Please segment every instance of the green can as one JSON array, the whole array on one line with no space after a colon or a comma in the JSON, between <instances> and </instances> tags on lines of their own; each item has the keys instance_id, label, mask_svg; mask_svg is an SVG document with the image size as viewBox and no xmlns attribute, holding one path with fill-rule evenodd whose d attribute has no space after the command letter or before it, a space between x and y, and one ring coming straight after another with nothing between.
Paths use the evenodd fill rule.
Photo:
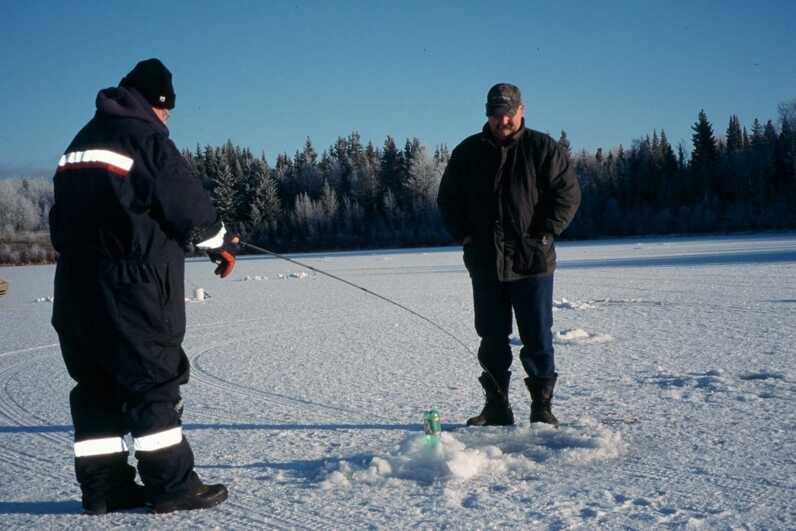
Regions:
<instances>
[{"instance_id":1,"label":"green can","mask_svg":"<svg viewBox=\"0 0 796 531\"><path fill-rule=\"evenodd\" d=\"M432 409L424 412L423 421L424 431L428 439L429 438L438 439L441 432L441 421L439 412L433 408Z\"/></svg>"}]
</instances>

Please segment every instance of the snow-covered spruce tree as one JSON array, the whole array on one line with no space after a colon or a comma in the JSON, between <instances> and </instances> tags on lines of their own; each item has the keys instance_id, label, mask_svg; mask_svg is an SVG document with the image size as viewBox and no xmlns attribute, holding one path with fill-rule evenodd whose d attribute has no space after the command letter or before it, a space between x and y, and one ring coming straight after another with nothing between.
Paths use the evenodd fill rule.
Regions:
<instances>
[{"instance_id":1,"label":"snow-covered spruce tree","mask_svg":"<svg viewBox=\"0 0 796 531\"><path fill-rule=\"evenodd\" d=\"M726 142L726 149L728 154L733 154L743 150L743 139L740 121L737 115L732 115L729 120L729 123L725 134Z\"/></svg>"},{"instance_id":2,"label":"snow-covered spruce tree","mask_svg":"<svg viewBox=\"0 0 796 531\"><path fill-rule=\"evenodd\" d=\"M704 110L700 110L697 121L692 127L693 132L692 137L693 149L689 166L691 176L690 197L692 201L700 201L705 199L718 188L717 184L718 176L717 166L718 162L718 150L712 126L708 120Z\"/></svg>"},{"instance_id":3,"label":"snow-covered spruce tree","mask_svg":"<svg viewBox=\"0 0 796 531\"><path fill-rule=\"evenodd\" d=\"M321 194L319 202L324 217L323 221L324 229L327 230L331 228L334 224L338 213L339 203L335 190L329 185L328 181L324 180L321 191Z\"/></svg>"},{"instance_id":4,"label":"snow-covered spruce tree","mask_svg":"<svg viewBox=\"0 0 796 531\"><path fill-rule=\"evenodd\" d=\"M678 169L678 163L677 158L664 130L661 130L658 151L656 155L657 165L657 169L660 174L661 191L660 200L660 205L668 207L672 207L678 204L682 182L680 173Z\"/></svg>"},{"instance_id":5,"label":"snow-covered spruce tree","mask_svg":"<svg viewBox=\"0 0 796 531\"><path fill-rule=\"evenodd\" d=\"M340 230L341 244L349 244L362 243L365 238L365 211L357 202L349 197L344 197L342 201L341 212L341 228Z\"/></svg>"},{"instance_id":6,"label":"snow-covered spruce tree","mask_svg":"<svg viewBox=\"0 0 796 531\"><path fill-rule=\"evenodd\" d=\"M567 157L571 158L572 156L571 143L568 138L567 134L565 130L561 130L561 134L558 141L558 144L562 149L567 156Z\"/></svg>"},{"instance_id":7,"label":"snow-covered spruce tree","mask_svg":"<svg viewBox=\"0 0 796 531\"><path fill-rule=\"evenodd\" d=\"M796 98L780 103L777 107L780 126L782 127L784 121L787 121L792 129L796 126Z\"/></svg>"},{"instance_id":8,"label":"snow-covered spruce tree","mask_svg":"<svg viewBox=\"0 0 796 531\"><path fill-rule=\"evenodd\" d=\"M370 144L364 150L359 142L356 134L356 144L350 144L349 156L352 164L351 186L353 199L365 211L366 221L373 219L377 213L381 212L380 196L381 188L378 177L379 165L378 151Z\"/></svg>"},{"instance_id":9,"label":"snow-covered spruce tree","mask_svg":"<svg viewBox=\"0 0 796 531\"><path fill-rule=\"evenodd\" d=\"M398 202L405 212L411 212L413 205L413 198L408 188L408 183L410 176L410 171L411 163L416 153L423 148L418 138L414 137L406 140L403 151L402 166L399 183L399 187L396 191Z\"/></svg>"},{"instance_id":10,"label":"snow-covered spruce tree","mask_svg":"<svg viewBox=\"0 0 796 531\"><path fill-rule=\"evenodd\" d=\"M796 140L793 128L787 114L782 117L782 125L774 156L775 186L779 200L791 205L796 203L796 157Z\"/></svg>"},{"instance_id":11,"label":"snow-covered spruce tree","mask_svg":"<svg viewBox=\"0 0 796 531\"><path fill-rule=\"evenodd\" d=\"M276 232L278 225L278 221L282 213L282 207L276 180L271 173L264 159L254 160L251 166L249 182L249 198L250 204L248 222L253 232L262 238L267 238Z\"/></svg>"},{"instance_id":12,"label":"snow-covered spruce tree","mask_svg":"<svg viewBox=\"0 0 796 531\"><path fill-rule=\"evenodd\" d=\"M229 165L224 162L221 164L218 175L216 175L213 181L212 196L217 211L221 218L228 224L232 225L239 221L236 216L237 210L235 202L236 197L235 182Z\"/></svg>"},{"instance_id":13,"label":"snow-covered spruce tree","mask_svg":"<svg viewBox=\"0 0 796 531\"><path fill-rule=\"evenodd\" d=\"M426 209L432 207L435 203L441 177L440 167L428 154L425 146L419 146L412 151L408 165L408 178L406 184L406 189L409 199L409 203L413 209Z\"/></svg>"},{"instance_id":14,"label":"snow-covered spruce tree","mask_svg":"<svg viewBox=\"0 0 796 531\"><path fill-rule=\"evenodd\" d=\"M378 180L380 193L384 198L389 190L396 201L396 207L398 204L398 198L402 192L402 182L405 169L403 153L398 149L394 139L389 135L385 141L381 156L380 166L378 174Z\"/></svg>"},{"instance_id":15,"label":"snow-covered spruce tree","mask_svg":"<svg viewBox=\"0 0 796 531\"><path fill-rule=\"evenodd\" d=\"M312 197L317 198L320 193L322 182L322 178L320 169L318 165L318 156L313 146L310 138L306 136L304 148L300 151L297 151L294 157L294 164L298 181L298 190L308 194Z\"/></svg>"},{"instance_id":16,"label":"snow-covered spruce tree","mask_svg":"<svg viewBox=\"0 0 796 531\"><path fill-rule=\"evenodd\" d=\"M293 225L295 232L295 236L303 237L307 243L315 243L319 235L324 217L323 210L319 202L314 200L306 193L301 193L296 197L293 215Z\"/></svg>"}]
</instances>

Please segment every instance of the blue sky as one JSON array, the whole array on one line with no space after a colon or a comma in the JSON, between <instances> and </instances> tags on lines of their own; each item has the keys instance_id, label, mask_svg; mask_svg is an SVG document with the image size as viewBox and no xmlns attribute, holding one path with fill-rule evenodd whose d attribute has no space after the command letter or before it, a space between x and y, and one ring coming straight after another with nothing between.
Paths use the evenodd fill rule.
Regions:
<instances>
[{"instance_id":1,"label":"blue sky","mask_svg":"<svg viewBox=\"0 0 796 531\"><path fill-rule=\"evenodd\" d=\"M319 152L355 129L379 146L389 134L401 142L414 135L429 147L445 142L451 147L484 125L483 103L488 86L501 80L516 83L524 92L527 126L557 135L565 129L575 148L613 147L663 127L672 143L688 142L699 109L704 108L717 131L723 132L734 112L748 128L754 118L776 119L776 104L796 98L796 2L789 1L574 1L564 4L545 1L365 2L196 1L192 2L0 0L3 10L0 26L0 174L50 174L65 146L93 113L97 90L114 85L140 58L159 57L173 72L178 104L169 123L172 138L180 148L231 141L265 154L271 164L279 152L294 153L309 135Z\"/></svg>"}]
</instances>

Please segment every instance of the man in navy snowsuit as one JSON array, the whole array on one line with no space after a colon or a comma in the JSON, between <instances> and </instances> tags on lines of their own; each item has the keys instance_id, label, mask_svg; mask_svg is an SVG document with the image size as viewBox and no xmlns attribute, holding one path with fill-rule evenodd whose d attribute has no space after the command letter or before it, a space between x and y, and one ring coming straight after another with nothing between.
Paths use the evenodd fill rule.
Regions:
<instances>
[{"instance_id":1,"label":"man in navy snowsuit","mask_svg":"<svg viewBox=\"0 0 796 531\"><path fill-rule=\"evenodd\" d=\"M476 330L481 339L478 355L483 371L479 379L487 397L480 415L468 419L467 425L513 425L514 417L508 398L512 353L509 340L515 316L523 346L520 352L520 360L527 375L525 383L531 397L531 421L559 425L550 407L557 378L551 332L554 272L556 261L554 240L563 232L575 216L581 197L578 180L566 154L550 136L525 128L524 107L519 87L499 82L488 91L486 106L487 121L481 132L467 138L454 149L439 188L438 204L446 228L463 247L465 264L472 280Z\"/></svg>"},{"instance_id":2,"label":"man in navy snowsuit","mask_svg":"<svg viewBox=\"0 0 796 531\"><path fill-rule=\"evenodd\" d=\"M188 382L189 364L181 345L185 332L184 267L185 250L193 245L207 250L221 277L228 275L234 266L235 240L219 218L203 186L169 138L166 122L176 102L169 70L157 59L142 60L117 86L98 92L94 117L79 132L60 159L55 177L55 203L50 213L51 240L59 254L55 278L55 296L52 323L58 334L63 358L70 376L77 382L69 397L75 432L75 468L86 513L95 514L150 505L155 513L210 507L227 499L224 485L205 485L194 471L193 453L182 431L180 385ZM122 436L131 432L143 487L135 482L136 469L127 464L128 450Z\"/></svg>"}]
</instances>

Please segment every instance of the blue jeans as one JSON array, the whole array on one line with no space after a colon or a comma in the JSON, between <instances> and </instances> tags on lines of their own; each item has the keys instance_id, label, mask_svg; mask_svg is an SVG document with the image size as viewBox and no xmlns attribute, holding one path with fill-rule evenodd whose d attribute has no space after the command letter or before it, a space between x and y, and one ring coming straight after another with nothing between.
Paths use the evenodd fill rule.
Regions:
<instances>
[{"instance_id":1,"label":"blue jeans","mask_svg":"<svg viewBox=\"0 0 796 531\"><path fill-rule=\"evenodd\" d=\"M554 352L552 338L552 304L554 275L527 278L508 282L498 281L496 277L472 276L476 331L481 339L478 358L482 365L497 378L507 373L512 363L512 355L509 338L513 328L512 310L514 312L523 346L520 352L520 360L529 377L548 378L555 374Z\"/></svg>"}]
</instances>

